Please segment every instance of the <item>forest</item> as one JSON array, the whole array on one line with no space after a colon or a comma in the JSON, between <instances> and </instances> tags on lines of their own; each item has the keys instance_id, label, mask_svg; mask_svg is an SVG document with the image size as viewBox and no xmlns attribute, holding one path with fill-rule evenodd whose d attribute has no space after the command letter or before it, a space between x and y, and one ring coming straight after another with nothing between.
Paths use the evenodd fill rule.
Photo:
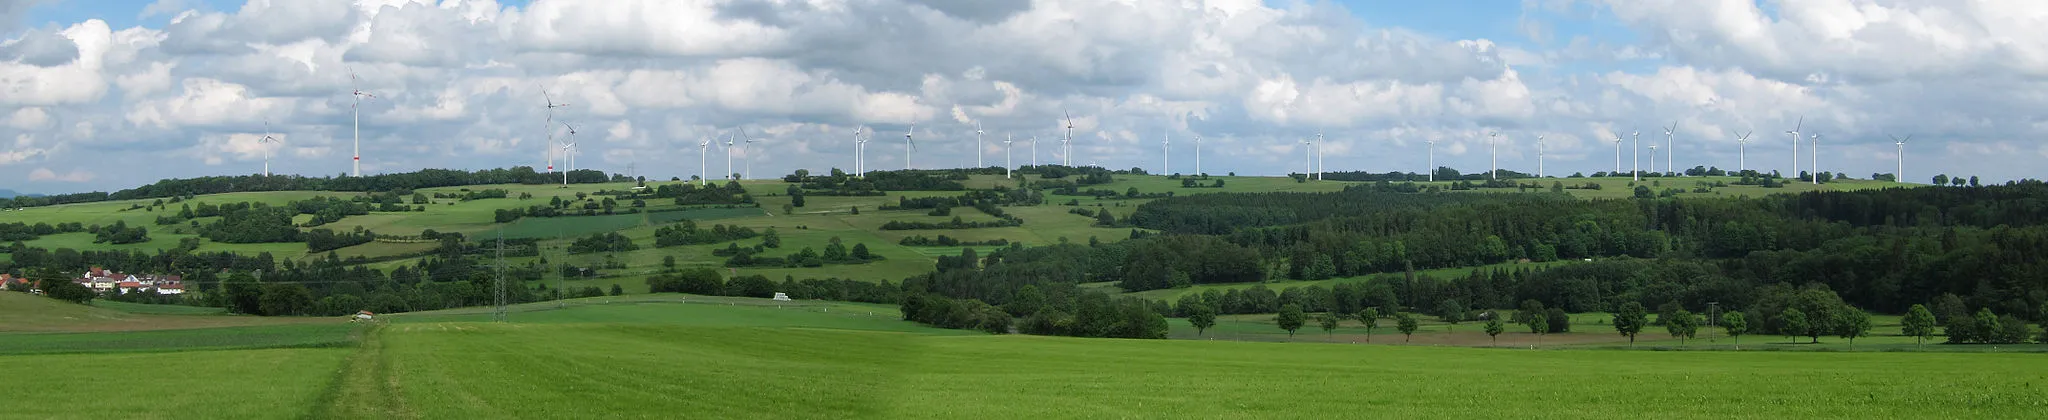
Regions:
<instances>
[{"instance_id":1,"label":"forest","mask_svg":"<svg viewBox=\"0 0 2048 420\"><path fill-rule=\"evenodd\" d=\"M0 198L0 208L34 207L61 204L139 199L180 197L237 192L297 191L376 192L455 186L505 184L546 184L564 182L564 174L537 173L532 167L518 166L508 169L493 169L473 171L426 169L414 172L361 176L307 177L292 175L269 175L218 176L184 179L166 179L147 185L111 193L94 192L32 197ZM577 170L567 173L568 183L594 183L627 181L623 175L609 175L593 170Z\"/></svg>"},{"instance_id":2,"label":"forest","mask_svg":"<svg viewBox=\"0 0 2048 420\"><path fill-rule=\"evenodd\" d=\"M1126 223L1161 234L1122 242L1001 249L983 258L972 253L941 259L934 272L904 281L906 289L1010 309L1026 285L1057 306L1073 300L1079 283L1113 281L1126 291L1184 287L1196 284L1256 282L1272 278L1307 280L1361 278L1338 286L1205 294L1200 302L1226 313L1267 313L1287 305L1348 314L1365 307L1383 308L1384 313L1511 308L1526 300L1574 312L1614 311L1629 305L1706 313L1711 309L1748 313L1761 331L1800 329L1815 332L1835 324L1811 319L1803 326L1784 325L1787 302L1810 292L1805 312L1868 311L1897 314L1942 300L1952 301L1943 322L1981 310L2036 322L2048 317L2048 184L2029 180L2000 185L1813 192L1738 199L1657 197L1584 201L1554 192L1478 194L1392 191L1384 185L1362 184L1334 193L1246 193L1181 196L1142 204ZM1441 279L1415 273L1423 270L1519 263L1528 268L1477 270L1462 278ZM1178 311L1163 303L1151 304L1165 315ZM1012 314L1025 317L1038 308L1022 308Z\"/></svg>"}]
</instances>

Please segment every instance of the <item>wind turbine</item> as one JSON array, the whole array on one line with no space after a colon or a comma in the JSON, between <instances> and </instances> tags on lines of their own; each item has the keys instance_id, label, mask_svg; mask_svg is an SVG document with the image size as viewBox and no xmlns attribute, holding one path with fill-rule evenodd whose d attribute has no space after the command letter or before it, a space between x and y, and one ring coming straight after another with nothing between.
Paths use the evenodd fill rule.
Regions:
<instances>
[{"instance_id":1,"label":"wind turbine","mask_svg":"<svg viewBox=\"0 0 2048 420\"><path fill-rule=\"evenodd\" d=\"M1065 136L1062 140L1062 165L1072 167L1071 158L1071 147L1072 135L1074 127L1070 112L1063 109L1063 114L1065 115L1066 127L1066 131ZM1036 164L1035 143L1036 143L1034 136L1033 145L1033 149L1034 167Z\"/></svg>"},{"instance_id":2,"label":"wind turbine","mask_svg":"<svg viewBox=\"0 0 2048 420\"><path fill-rule=\"evenodd\" d=\"M864 151L866 140L862 139L860 135L865 126L857 126L853 134L855 146L855 164L853 167L854 172L858 176L865 177L864 164Z\"/></svg>"},{"instance_id":3,"label":"wind turbine","mask_svg":"<svg viewBox=\"0 0 2048 420\"><path fill-rule=\"evenodd\" d=\"M1196 135L1194 140L1195 144L1195 175L1199 176L1203 174L1200 163L1201 162L1200 157L1201 146L1202 140L1200 135Z\"/></svg>"},{"instance_id":4,"label":"wind turbine","mask_svg":"<svg viewBox=\"0 0 2048 420\"><path fill-rule=\"evenodd\" d=\"M1170 133L1165 135L1162 141L1162 166L1160 175L1170 175Z\"/></svg>"},{"instance_id":5,"label":"wind turbine","mask_svg":"<svg viewBox=\"0 0 2048 420\"><path fill-rule=\"evenodd\" d=\"M1615 146L1616 156L1616 165L1613 173L1618 177L1621 167L1621 148L1624 138L1617 132L1613 141Z\"/></svg>"},{"instance_id":6,"label":"wind turbine","mask_svg":"<svg viewBox=\"0 0 2048 420\"><path fill-rule=\"evenodd\" d=\"M1497 155L1497 148L1499 132L1489 132L1490 169L1489 174L1489 179L1494 180L1498 180Z\"/></svg>"},{"instance_id":7,"label":"wind turbine","mask_svg":"<svg viewBox=\"0 0 2048 420\"><path fill-rule=\"evenodd\" d=\"M906 171L912 169L911 160L911 154L915 149L914 139L913 136L915 128L915 122L911 121L905 136L906 140L905 157L906 155L905 164Z\"/></svg>"},{"instance_id":8,"label":"wind turbine","mask_svg":"<svg viewBox=\"0 0 2048 420\"><path fill-rule=\"evenodd\" d=\"M1676 120L1672 126L1664 129L1667 136L1667 142L1665 146L1666 160L1667 164L1665 168L1665 172L1673 172L1673 161L1672 156L1675 151L1673 144L1674 133L1678 123Z\"/></svg>"},{"instance_id":9,"label":"wind turbine","mask_svg":"<svg viewBox=\"0 0 2048 420\"><path fill-rule=\"evenodd\" d=\"M1037 139L1035 135L1031 138L1031 154L1032 166L1036 167L1040 166L1039 157L1036 153L1036 147Z\"/></svg>"},{"instance_id":10,"label":"wind turbine","mask_svg":"<svg viewBox=\"0 0 2048 420\"><path fill-rule=\"evenodd\" d=\"M1428 156L1429 167L1427 171L1430 183L1434 181L1434 176L1437 168L1434 164L1433 152L1436 141L1433 137L1427 140L1428 146Z\"/></svg>"},{"instance_id":11,"label":"wind turbine","mask_svg":"<svg viewBox=\"0 0 2048 420\"><path fill-rule=\"evenodd\" d=\"M729 134L723 150L727 157L727 171L721 176L730 180L737 181L737 172L735 172L732 160L733 158L734 138Z\"/></svg>"},{"instance_id":12,"label":"wind turbine","mask_svg":"<svg viewBox=\"0 0 2048 420\"><path fill-rule=\"evenodd\" d=\"M1539 135L1536 142L1539 153L1539 178L1545 177L1544 165L1545 151L1545 147L1544 136Z\"/></svg>"},{"instance_id":13,"label":"wind turbine","mask_svg":"<svg viewBox=\"0 0 2048 420\"><path fill-rule=\"evenodd\" d=\"M564 184L565 188L569 182L569 175L574 169L574 158L577 151L577 144L574 139L574 135L577 133L573 126L565 122L562 124L567 128L568 132L567 140L560 145L565 154L567 165L563 174Z\"/></svg>"},{"instance_id":14,"label":"wind turbine","mask_svg":"<svg viewBox=\"0 0 2048 420\"><path fill-rule=\"evenodd\" d=\"M1655 166L1655 157L1658 147L1659 146L1653 143L1649 145L1650 163L1650 172L1654 174L1658 172ZM1667 166L1667 170L1669 169Z\"/></svg>"},{"instance_id":15,"label":"wind turbine","mask_svg":"<svg viewBox=\"0 0 2048 420\"><path fill-rule=\"evenodd\" d=\"M1905 178L1903 174L1903 162L1904 158L1903 151L1903 146L1913 135L1909 135L1902 139L1898 137L1886 134L1894 140L1897 147L1898 161L1898 168L1894 178L1894 182L1905 182Z\"/></svg>"},{"instance_id":16,"label":"wind turbine","mask_svg":"<svg viewBox=\"0 0 2048 420\"><path fill-rule=\"evenodd\" d=\"M743 126L740 130L744 140L740 147L741 154L746 158L745 168L742 179L751 179L751 164L754 160L748 150L749 145L762 141L754 139L744 131Z\"/></svg>"},{"instance_id":17,"label":"wind turbine","mask_svg":"<svg viewBox=\"0 0 2048 420\"><path fill-rule=\"evenodd\" d=\"M983 160L983 150L984 146L983 137L984 131L982 130L981 123L976 122L976 156L976 167L981 168L985 167Z\"/></svg>"},{"instance_id":18,"label":"wind turbine","mask_svg":"<svg viewBox=\"0 0 2048 420\"><path fill-rule=\"evenodd\" d=\"M547 146L553 143L552 134L552 111L556 108L566 107L571 104L563 103L558 104L553 102L551 96L546 90L543 85L539 88L543 94L546 101L546 119L544 122L544 129L547 133L547 141L544 145L547 157L547 172L554 172L553 152L553 148Z\"/></svg>"},{"instance_id":19,"label":"wind turbine","mask_svg":"<svg viewBox=\"0 0 2048 420\"><path fill-rule=\"evenodd\" d=\"M264 123L266 131L264 137L259 139L259 145L277 143L280 141L273 137L269 128L269 124L267 121ZM271 176L270 163L272 152L269 147L263 147L265 152L264 171L263 173L265 177Z\"/></svg>"},{"instance_id":20,"label":"wind turbine","mask_svg":"<svg viewBox=\"0 0 2048 420\"><path fill-rule=\"evenodd\" d=\"M1632 152L1632 164L1631 171L1633 179L1637 181L1641 181L1641 154L1642 146L1640 142L1640 130L1632 130L1632 137L1633 141Z\"/></svg>"},{"instance_id":21,"label":"wind turbine","mask_svg":"<svg viewBox=\"0 0 2048 420\"><path fill-rule=\"evenodd\" d=\"M1316 146L1314 147L1315 151L1317 172L1316 173L1316 178L1318 181L1323 180L1323 175L1326 170L1326 166L1323 165L1323 155L1320 149L1325 140L1321 130L1317 134Z\"/></svg>"},{"instance_id":22,"label":"wind turbine","mask_svg":"<svg viewBox=\"0 0 2048 420\"><path fill-rule=\"evenodd\" d=\"M1012 145L1013 141L1010 135L1006 133L1006 137L1003 143L1005 146L1006 158L1005 175L1006 179L1010 179L1012 176L1013 167L1012 160Z\"/></svg>"},{"instance_id":23,"label":"wind turbine","mask_svg":"<svg viewBox=\"0 0 2048 420\"><path fill-rule=\"evenodd\" d=\"M1303 145L1305 164L1305 170L1303 171L1304 179L1305 179L1315 171L1314 164L1313 143L1306 138L1304 138L1298 141Z\"/></svg>"},{"instance_id":24,"label":"wind turbine","mask_svg":"<svg viewBox=\"0 0 2048 420\"><path fill-rule=\"evenodd\" d=\"M354 152L352 160L352 169L351 176L360 177L360 117L359 108L363 99L368 98L372 99L376 98L375 94L361 90L357 87L358 79L357 75L349 68L352 96L354 96L354 102L351 106L354 129Z\"/></svg>"},{"instance_id":25,"label":"wind turbine","mask_svg":"<svg viewBox=\"0 0 2048 420\"><path fill-rule=\"evenodd\" d=\"M708 181L708 148L712 141L709 137L700 138L700 179L699 177L700 186L705 186Z\"/></svg>"},{"instance_id":26,"label":"wind turbine","mask_svg":"<svg viewBox=\"0 0 2048 420\"><path fill-rule=\"evenodd\" d=\"M1803 128L1803 116L1801 116L1793 129L1785 132L1792 138L1792 161L1793 163L1791 172L1785 174L1791 176L1797 176L1797 143L1799 139L1800 129Z\"/></svg>"},{"instance_id":27,"label":"wind turbine","mask_svg":"<svg viewBox=\"0 0 2048 420\"><path fill-rule=\"evenodd\" d=\"M1812 149L1811 182L1814 185L1818 185L1818 175L1819 175L1817 159L1818 159L1818 143L1821 137L1820 133L1815 133L1810 138L1809 144Z\"/></svg>"},{"instance_id":28,"label":"wind turbine","mask_svg":"<svg viewBox=\"0 0 2048 420\"><path fill-rule=\"evenodd\" d=\"M1746 172L1746 145L1749 141L1748 139L1753 132L1746 132L1738 136L1739 154L1739 172ZM1730 134L1733 134L1732 129Z\"/></svg>"}]
</instances>

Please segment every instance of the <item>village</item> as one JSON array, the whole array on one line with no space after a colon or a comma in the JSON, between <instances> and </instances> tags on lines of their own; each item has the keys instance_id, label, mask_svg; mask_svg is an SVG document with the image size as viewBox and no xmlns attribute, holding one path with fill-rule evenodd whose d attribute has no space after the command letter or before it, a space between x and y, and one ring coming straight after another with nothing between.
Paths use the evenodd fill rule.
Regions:
<instances>
[{"instance_id":1,"label":"village","mask_svg":"<svg viewBox=\"0 0 2048 420\"><path fill-rule=\"evenodd\" d=\"M175 275L134 274L120 273L95 266L70 281L103 294L108 294L116 291L120 294L147 292L163 295L181 295L185 292L181 276ZM16 290L26 287L30 293L41 293L29 279L11 276L11 274L0 273L0 290Z\"/></svg>"}]
</instances>

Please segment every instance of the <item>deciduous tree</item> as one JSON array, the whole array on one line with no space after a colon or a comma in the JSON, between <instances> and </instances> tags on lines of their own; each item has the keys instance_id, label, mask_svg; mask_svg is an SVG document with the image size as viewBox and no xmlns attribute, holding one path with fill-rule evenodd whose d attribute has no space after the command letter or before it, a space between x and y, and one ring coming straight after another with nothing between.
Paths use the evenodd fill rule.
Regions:
<instances>
[{"instance_id":1,"label":"deciduous tree","mask_svg":"<svg viewBox=\"0 0 2048 420\"><path fill-rule=\"evenodd\" d=\"M1739 351L1739 337L1749 331L1749 326L1746 318L1742 312L1735 312L1731 311L1724 314L1721 320L1722 325L1727 335L1734 340L1735 346Z\"/></svg>"},{"instance_id":2,"label":"deciduous tree","mask_svg":"<svg viewBox=\"0 0 2048 420\"><path fill-rule=\"evenodd\" d=\"M1288 332L1290 338L1294 336L1295 332L1305 324L1305 314L1299 305L1295 304L1288 304L1281 307L1276 318L1276 322L1280 328Z\"/></svg>"},{"instance_id":3,"label":"deciduous tree","mask_svg":"<svg viewBox=\"0 0 2048 420\"><path fill-rule=\"evenodd\" d=\"M1636 336L1647 324L1647 319L1646 309L1640 303L1631 301L1622 305L1619 311L1615 314L1612 322L1618 333L1628 337L1632 348Z\"/></svg>"},{"instance_id":4,"label":"deciduous tree","mask_svg":"<svg viewBox=\"0 0 2048 420\"><path fill-rule=\"evenodd\" d=\"M1796 337L1804 334L1808 329L1810 325L1805 313L1796 308L1787 308L1781 313L1779 330L1784 334L1793 338L1796 344Z\"/></svg>"},{"instance_id":5,"label":"deciduous tree","mask_svg":"<svg viewBox=\"0 0 2048 420\"><path fill-rule=\"evenodd\" d=\"M1918 303L1909 308L1905 316L1901 319L1902 331L1904 335L1915 337L1917 344L1924 344L1924 339L1932 335L1936 326L1936 320L1934 314L1925 306Z\"/></svg>"},{"instance_id":6,"label":"deciduous tree","mask_svg":"<svg viewBox=\"0 0 2048 420\"><path fill-rule=\"evenodd\" d=\"M1343 317L1334 312L1325 312L1319 316L1319 326L1326 331L1326 336L1331 335L1338 326Z\"/></svg>"},{"instance_id":7,"label":"deciduous tree","mask_svg":"<svg viewBox=\"0 0 2048 420\"><path fill-rule=\"evenodd\" d=\"M1699 323L1697 317L1693 314L1683 309L1679 309L1670 314L1670 319L1664 320L1667 332L1675 338L1681 338L1681 345L1685 345L1689 339L1696 335Z\"/></svg>"},{"instance_id":8,"label":"deciduous tree","mask_svg":"<svg viewBox=\"0 0 2048 420\"><path fill-rule=\"evenodd\" d=\"M1397 323L1398 330L1404 334L1404 343L1408 342L1412 338L1412 334L1419 328L1419 322L1412 316L1405 313L1396 313Z\"/></svg>"},{"instance_id":9,"label":"deciduous tree","mask_svg":"<svg viewBox=\"0 0 2048 420\"><path fill-rule=\"evenodd\" d=\"M1371 343L1371 338L1373 331L1377 328L1379 313L1376 308L1368 307L1359 312L1358 317L1366 330L1366 337L1367 343Z\"/></svg>"},{"instance_id":10,"label":"deciduous tree","mask_svg":"<svg viewBox=\"0 0 2048 420\"><path fill-rule=\"evenodd\" d=\"M1489 336L1493 344L1497 346L1497 339L1498 335L1505 331L1505 324L1497 312L1494 316L1490 317L1484 327L1485 331Z\"/></svg>"},{"instance_id":11,"label":"deciduous tree","mask_svg":"<svg viewBox=\"0 0 2048 420\"><path fill-rule=\"evenodd\" d=\"M1216 322L1216 311L1214 307L1206 303L1198 303L1187 309L1188 313L1187 318L1189 323L1198 330L1198 336L1202 336L1205 330L1214 326Z\"/></svg>"},{"instance_id":12,"label":"deciduous tree","mask_svg":"<svg viewBox=\"0 0 2048 420\"><path fill-rule=\"evenodd\" d=\"M1868 335L1873 326L1869 314L1862 310L1851 307L1840 312L1834 326L1836 335L1849 341L1852 346L1856 338Z\"/></svg>"}]
</instances>

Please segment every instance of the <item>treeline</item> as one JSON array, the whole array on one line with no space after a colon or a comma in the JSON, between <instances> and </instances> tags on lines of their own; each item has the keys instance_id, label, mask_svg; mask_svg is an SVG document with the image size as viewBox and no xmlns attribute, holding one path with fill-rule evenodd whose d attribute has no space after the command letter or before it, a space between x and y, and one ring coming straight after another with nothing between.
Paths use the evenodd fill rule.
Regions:
<instances>
[{"instance_id":1,"label":"treeline","mask_svg":"<svg viewBox=\"0 0 2048 420\"><path fill-rule=\"evenodd\" d=\"M799 183L803 189L816 191L815 195L848 196L863 196L880 195L884 191L960 191L968 189L961 181L969 180L969 175L988 171L970 169L871 171L863 177L833 169L829 176L811 176L806 169L784 177L785 182ZM1000 174L999 167L995 173Z\"/></svg>"},{"instance_id":2,"label":"treeline","mask_svg":"<svg viewBox=\"0 0 2048 420\"><path fill-rule=\"evenodd\" d=\"M308 251L313 253L324 252L375 241L377 234L360 226L349 232L335 232L329 229L312 229L301 235L307 243Z\"/></svg>"},{"instance_id":3,"label":"treeline","mask_svg":"<svg viewBox=\"0 0 2048 420\"><path fill-rule=\"evenodd\" d=\"M1008 219L989 221L980 221L968 222L955 215L950 221L944 222L903 221L890 221L879 227L883 230L929 230L952 229L967 229L1021 226L1021 221Z\"/></svg>"},{"instance_id":4,"label":"treeline","mask_svg":"<svg viewBox=\"0 0 2048 420\"><path fill-rule=\"evenodd\" d=\"M903 291L888 281L878 283L836 278L796 280L788 277L779 285L760 275L739 276L727 281L715 268L688 268L669 271L649 277L646 282L651 293L683 293L712 296L728 296L768 298L779 290L793 299L842 301L893 304L902 302Z\"/></svg>"},{"instance_id":5,"label":"treeline","mask_svg":"<svg viewBox=\"0 0 2048 420\"><path fill-rule=\"evenodd\" d=\"M414 172L364 176L306 177L294 175L257 175L205 177L185 179L166 179L147 185L111 193L96 192L35 197L19 197L0 200L0 207L33 207L60 204L188 196L237 192L288 191L326 191L371 192L457 186L501 184L538 184L561 183L563 174L538 173L531 167L517 166L512 168L465 171L441 169L426 169ZM599 183L613 180L600 171L578 170L568 173L569 183Z\"/></svg>"},{"instance_id":6,"label":"treeline","mask_svg":"<svg viewBox=\"0 0 2048 420\"><path fill-rule=\"evenodd\" d=\"M576 239L567 249L569 254L627 252L639 249L637 245L633 244L630 238L615 232L593 234L586 237Z\"/></svg>"},{"instance_id":7,"label":"treeline","mask_svg":"<svg viewBox=\"0 0 2048 420\"><path fill-rule=\"evenodd\" d=\"M655 230L656 248L663 248L677 246L707 244L741 240L760 236L751 228L736 226L728 226L721 224L716 224L710 229L700 229L694 220L684 219L673 225L660 227Z\"/></svg>"},{"instance_id":8,"label":"treeline","mask_svg":"<svg viewBox=\"0 0 2048 420\"><path fill-rule=\"evenodd\" d=\"M944 235L938 235L936 239L914 234L899 241L899 245L908 246L940 246L944 247L961 246L1008 246L1012 242L1001 238L982 241L964 241Z\"/></svg>"},{"instance_id":9,"label":"treeline","mask_svg":"<svg viewBox=\"0 0 2048 420\"><path fill-rule=\"evenodd\" d=\"M673 199L676 205L721 204L746 204L754 202L752 196L736 181L729 181L725 184L719 185L714 184L701 187L694 183L664 184L653 187L652 197L663 199Z\"/></svg>"}]
</instances>

